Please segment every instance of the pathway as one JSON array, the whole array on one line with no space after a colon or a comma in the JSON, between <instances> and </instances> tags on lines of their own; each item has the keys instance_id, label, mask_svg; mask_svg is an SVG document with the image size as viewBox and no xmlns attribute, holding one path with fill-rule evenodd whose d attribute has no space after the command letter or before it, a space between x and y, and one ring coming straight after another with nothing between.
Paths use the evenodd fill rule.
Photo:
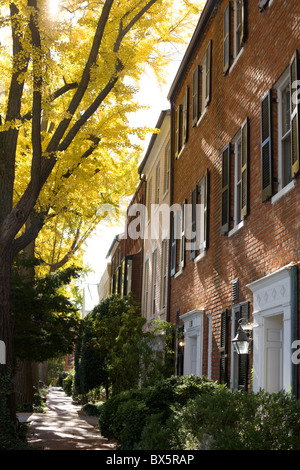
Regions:
<instances>
[{"instance_id":1,"label":"pathway","mask_svg":"<svg viewBox=\"0 0 300 470\"><path fill-rule=\"evenodd\" d=\"M72 403L72 398L67 396L60 388L53 387L49 389L46 404L46 412L29 414L19 413L18 417L20 421L30 422L30 425L27 437L28 442L32 447L47 450L115 450L115 444L102 437L98 428L98 418L94 416L88 416L81 411L81 406L77 406Z\"/></svg>"}]
</instances>

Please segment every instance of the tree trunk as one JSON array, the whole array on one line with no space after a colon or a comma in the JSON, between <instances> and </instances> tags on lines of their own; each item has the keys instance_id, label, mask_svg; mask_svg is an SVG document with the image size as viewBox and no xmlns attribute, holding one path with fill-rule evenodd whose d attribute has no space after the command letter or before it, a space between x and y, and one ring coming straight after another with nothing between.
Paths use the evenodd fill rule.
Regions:
<instances>
[{"instance_id":1,"label":"tree trunk","mask_svg":"<svg viewBox=\"0 0 300 470\"><path fill-rule=\"evenodd\" d=\"M12 258L9 252L5 252L2 250L0 257L0 340L4 342L6 354L5 364L0 364L0 379L4 381L9 381L13 386L12 381L14 369L13 360L12 345L11 322L10 301L11 279ZM9 395L0 394L0 400L3 400L0 404L2 410L9 408L11 418L13 422L16 422L15 396L14 397L13 387Z\"/></svg>"},{"instance_id":2,"label":"tree trunk","mask_svg":"<svg viewBox=\"0 0 300 470\"><path fill-rule=\"evenodd\" d=\"M22 406L22 405L33 404L34 392L33 386L33 382L32 363L26 360L18 362L16 372L14 379L14 383L16 399L18 404Z\"/></svg>"}]
</instances>

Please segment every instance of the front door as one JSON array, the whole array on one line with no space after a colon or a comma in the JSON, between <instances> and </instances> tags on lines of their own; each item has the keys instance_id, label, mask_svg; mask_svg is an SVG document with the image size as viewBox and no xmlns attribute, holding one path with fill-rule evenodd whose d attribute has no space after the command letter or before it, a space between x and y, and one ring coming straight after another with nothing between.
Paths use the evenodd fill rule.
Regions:
<instances>
[{"instance_id":1,"label":"front door","mask_svg":"<svg viewBox=\"0 0 300 470\"><path fill-rule=\"evenodd\" d=\"M265 318L265 375L265 390L270 393L275 393L283 389L283 315L278 315Z\"/></svg>"}]
</instances>

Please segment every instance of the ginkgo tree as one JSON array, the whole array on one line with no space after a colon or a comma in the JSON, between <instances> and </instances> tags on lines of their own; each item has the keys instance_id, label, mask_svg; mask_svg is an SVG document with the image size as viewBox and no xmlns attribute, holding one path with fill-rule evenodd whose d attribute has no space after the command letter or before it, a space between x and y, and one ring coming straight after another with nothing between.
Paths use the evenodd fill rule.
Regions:
<instances>
[{"instance_id":1,"label":"ginkgo tree","mask_svg":"<svg viewBox=\"0 0 300 470\"><path fill-rule=\"evenodd\" d=\"M175 44L191 33L191 19L198 19L200 8L204 2L161 0L61 0L54 16L50 15L49 0L0 0L0 25L4 38L0 46L0 89L8 91L1 95L0 160L0 340L6 344L6 363L0 365L0 375L7 376L12 360L10 317L10 288L11 268L14 257L36 238L46 223L67 212L87 217L88 211L93 212L96 205L115 202L122 192L119 183L130 182L128 176L134 167L137 149L130 136L144 137L146 129L130 129L127 115L138 110L135 94L146 64L152 67L159 80L170 57L165 46L171 42Z\"/></svg>"}]
</instances>

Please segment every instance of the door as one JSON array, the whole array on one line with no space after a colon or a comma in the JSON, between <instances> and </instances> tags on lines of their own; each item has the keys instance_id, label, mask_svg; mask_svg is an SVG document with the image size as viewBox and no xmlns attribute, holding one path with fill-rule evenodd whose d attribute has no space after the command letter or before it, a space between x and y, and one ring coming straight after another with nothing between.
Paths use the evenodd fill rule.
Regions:
<instances>
[{"instance_id":1,"label":"door","mask_svg":"<svg viewBox=\"0 0 300 470\"><path fill-rule=\"evenodd\" d=\"M278 315L265 318L265 375L265 390L270 393L275 393L283 389L283 315Z\"/></svg>"}]
</instances>

